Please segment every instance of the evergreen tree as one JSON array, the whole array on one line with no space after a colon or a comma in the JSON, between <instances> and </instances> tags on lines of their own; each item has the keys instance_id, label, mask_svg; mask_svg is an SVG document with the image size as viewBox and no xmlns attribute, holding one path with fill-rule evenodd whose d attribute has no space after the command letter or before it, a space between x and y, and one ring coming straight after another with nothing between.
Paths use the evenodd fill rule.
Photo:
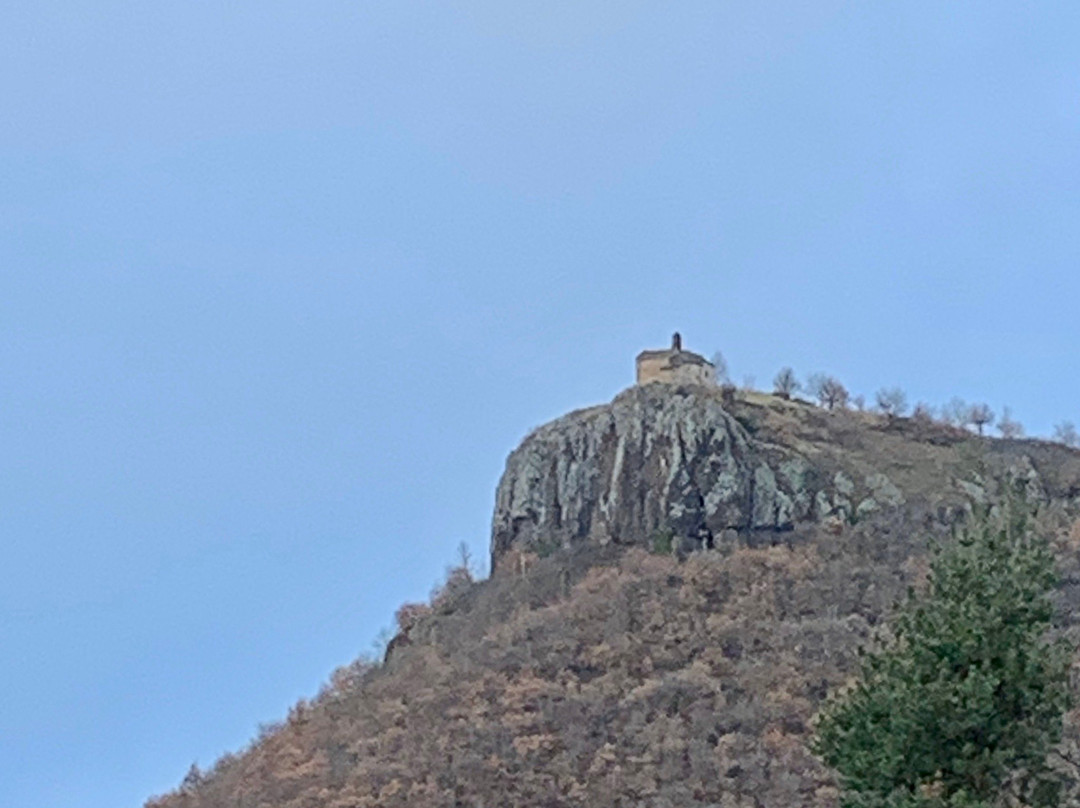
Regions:
<instances>
[{"instance_id":1,"label":"evergreen tree","mask_svg":"<svg viewBox=\"0 0 1080 808\"><path fill-rule=\"evenodd\" d=\"M1046 538L1034 530L1026 508L1009 502L993 515L975 517L948 547L935 551L927 591L909 594L880 649L863 653L860 674L853 686L833 697L819 714L813 746L815 753L839 774L845 808L975 808L1014 804L1043 808L1060 805L1061 784L1046 758L1061 737L1063 713L1069 708L1068 671L1070 652L1063 642L1050 639L1052 612L1050 596L1056 582L1054 559Z\"/></svg>"}]
</instances>

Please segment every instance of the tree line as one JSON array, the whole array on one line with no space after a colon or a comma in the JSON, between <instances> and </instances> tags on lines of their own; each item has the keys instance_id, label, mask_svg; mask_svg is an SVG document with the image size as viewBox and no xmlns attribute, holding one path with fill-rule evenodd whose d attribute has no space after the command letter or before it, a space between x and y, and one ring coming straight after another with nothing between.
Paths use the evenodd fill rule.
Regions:
<instances>
[{"instance_id":1,"label":"tree line","mask_svg":"<svg viewBox=\"0 0 1080 808\"><path fill-rule=\"evenodd\" d=\"M863 395L853 395L836 376L825 373L813 373L801 382L793 369L785 366L778 371L773 380L772 394L788 400L803 394L811 401L828 410L850 409L877 412L889 418L907 417L927 423L937 423L986 435L991 428L996 428L1001 438L1018 439L1025 437L1025 428L1007 405L997 414L988 404L981 402L968 402L956 396L938 408L921 401L910 407L906 392L900 387L883 387L876 392L869 403ZM1071 448L1080 447L1080 432L1072 421L1064 420L1055 425L1051 440ZM718 384L734 389L726 362L721 353L715 352L712 358ZM743 389L754 389L754 379L748 376L743 383Z\"/></svg>"}]
</instances>

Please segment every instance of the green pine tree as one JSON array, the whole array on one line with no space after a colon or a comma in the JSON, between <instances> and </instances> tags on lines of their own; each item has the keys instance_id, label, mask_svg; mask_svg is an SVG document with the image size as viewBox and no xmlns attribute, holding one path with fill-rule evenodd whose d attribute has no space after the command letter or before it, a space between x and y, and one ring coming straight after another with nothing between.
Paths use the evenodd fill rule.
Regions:
<instances>
[{"instance_id":1,"label":"green pine tree","mask_svg":"<svg viewBox=\"0 0 1080 808\"><path fill-rule=\"evenodd\" d=\"M845 808L987 808L1010 803L1043 808L1061 805L1061 783L1046 758L1061 737L1063 715L1069 706L1068 670L1071 653L1063 642L1050 639L1052 612L1050 596L1056 583L1055 564L1047 539L1034 529L1026 508L1013 502L972 520L949 546L935 551L928 588L922 593L910 592L879 649L863 653L860 675L852 686L831 698L818 717L812 749L839 776Z\"/></svg>"}]
</instances>

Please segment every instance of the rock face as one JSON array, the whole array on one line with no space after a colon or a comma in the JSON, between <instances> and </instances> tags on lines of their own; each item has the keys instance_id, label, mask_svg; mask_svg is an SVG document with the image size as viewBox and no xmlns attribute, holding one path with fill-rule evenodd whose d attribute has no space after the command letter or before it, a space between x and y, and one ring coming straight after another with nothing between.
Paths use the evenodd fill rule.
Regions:
<instances>
[{"instance_id":1,"label":"rock face","mask_svg":"<svg viewBox=\"0 0 1080 808\"><path fill-rule=\"evenodd\" d=\"M584 542L646 544L665 534L681 547L709 547L725 531L783 531L811 515L817 489L811 464L791 449L757 441L724 407L719 392L702 387L650 384L627 389L610 404L572 413L535 430L510 456L498 488L492 535L492 568L497 570L510 555Z\"/></svg>"}]
</instances>

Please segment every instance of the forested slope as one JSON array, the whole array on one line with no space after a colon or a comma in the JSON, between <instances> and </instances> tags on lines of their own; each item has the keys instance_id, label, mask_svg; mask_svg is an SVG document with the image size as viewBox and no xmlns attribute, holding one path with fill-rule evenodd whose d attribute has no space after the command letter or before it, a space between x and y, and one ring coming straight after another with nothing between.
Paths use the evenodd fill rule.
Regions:
<instances>
[{"instance_id":1,"label":"forested slope","mask_svg":"<svg viewBox=\"0 0 1080 808\"><path fill-rule=\"evenodd\" d=\"M807 728L824 695L851 675L857 646L870 638L900 596L925 575L928 542L948 539L950 521L961 517L966 503L993 498L997 480L1022 476L1040 507L1043 527L1055 534L1062 568L1061 624L1069 630L1080 611L1079 532L1072 527L1080 478L1076 452L1035 442L987 441L943 428L852 413L826 413L804 405L758 398L727 402L724 430L744 429L754 451L798 453L830 487L829 504L837 501L837 472L859 485L872 474L885 475L904 495L879 508L836 508L795 521L785 529L724 528L704 550L668 532L638 533L619 543L579 525L546 541L541 513L521 538L502 532L503 550L516 558L485 582L471 582L459 571L432 604L403 609L400 631L382 664L358 664L338 672L318 698L297 705L284 722L265 731L247 750L225 758L208 773L193 772L178 791L147 803L155 808L360 808L368 806L744 806L833 806L837 795L829 775L805 750Z\"/></svg>"}]
</instances>

